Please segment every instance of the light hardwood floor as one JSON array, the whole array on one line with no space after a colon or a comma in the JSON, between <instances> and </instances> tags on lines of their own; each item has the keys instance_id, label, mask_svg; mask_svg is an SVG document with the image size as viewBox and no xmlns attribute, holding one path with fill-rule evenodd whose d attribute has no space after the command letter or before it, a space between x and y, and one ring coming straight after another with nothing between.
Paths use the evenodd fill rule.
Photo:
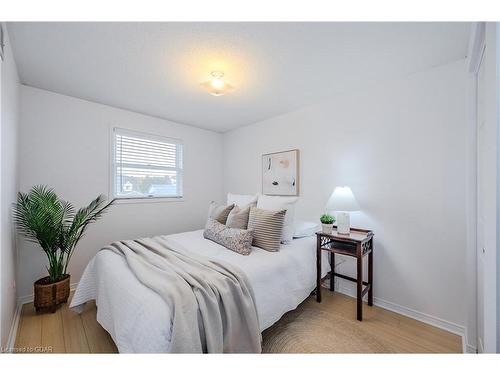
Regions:
<instances>
[{"instance_id":1,"label":"light hardwood floor","mask_svg":"<svg viewBox=\"0 0 500 375\"><path fill-rule=\"evenodd\" d=\"M96 309L95 302L87 303L83 314L78 314L68 310L68 304L64 304L54 313L36 313L32 303L23 305L14 350L19 353L28 352L76 353L118 353L117 349L109 334L100 326L96 319Z\"/></svg>"},{"instance_id":2,"label":"light hardwood floor","mask_svg":"<svg viewBox=\"0 0 500 375\"><path fill-rule=\"evenodd\" d=\"M348 334L359 334L369 338L374 344L375 352L404 353L462 353L461 337L420 322L380 308L364 306L364 321L359 323L355 318L355 300L344 295L325 291L323 303L317 304L311 296L296 310L285 315L280 322L263 333L263 352L275 352L287 347L291 352L349 352L351 347L344 347L336 341L336 346L327 346L328 342L335 342L335 334L341 334L339 326L346 325ZM54 313L36 314L32 303L23 305L16 341L16 352L37 351L59 353L116 353L117 349L109 335L96 321L96 308L94 303L87 304L85 311L80 315L69 310L66 303ZM341 324L336 324L330 336L325 332L327 340L318 340L304 337L299 347L281 343L289 328L291 335L309 331L310 320L303 319L307 312L311 314L326 314L323 318L345 322Z\"/></svg>"}]
</instances>

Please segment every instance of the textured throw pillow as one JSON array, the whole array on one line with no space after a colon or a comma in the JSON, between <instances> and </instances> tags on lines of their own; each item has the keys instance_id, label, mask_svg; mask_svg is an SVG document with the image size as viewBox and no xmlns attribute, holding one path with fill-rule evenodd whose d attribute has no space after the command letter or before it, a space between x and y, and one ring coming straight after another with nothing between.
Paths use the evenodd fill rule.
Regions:
<instances>
[{"instance_id":1,"label":"textured throw pillow","mask_svg":"<svg viewBox=\"0 0 500 375\"><path fill-rule=\"evenodd\" d=\"M251 251L253 236L253 230L248 230L233 228L229 228L215 220L209 218L208 220L203 234L205 238L213 241L231 250L243 255L248 255Z\"/></svg>"},{"instance_id":2,"label":"textured throw pillow","mask_svg":"<svg viewBox=\"0 0 500 375\"><path fill-rule=\"evenodd\" d=\"M284 243L288 243L292 241L293 237L294 229L293 225L295 212L295 205L299 197L289 197L275 196L259 195L257 204L257 208L276 211L279 210L286 210L286 214L283 229L281 241Z\"/></svg>"},{"instance_id":3,"label":"textured throw pillow","mask_svg":"<svg viewBox=\"0 0 500 375\"><path fill-rule=\"evenodd\" d=\"M279 251L280 247L282 231L286 213L286 210L276 211L263 210L255 207L251 207L250 210L248 225L248 229L253 231L253 245L261 248L265 250L274 252Z\"/></svg>"},{"instance_id":4,"label":"textured throw pillow","mask_svg":"<svg viewBox=\"0 0 500 375\"><path fill-rule=\"evenodd\" d=\"M258 195L243 195L228 193L227 196L227 205L234 204L240 207L244 207L250 205L256 205L257 203Z\"/></svg>"},{"instance_id":5,"label":"textured throw pillow","mask_svg":"<svg viewBox=\"0 0 500 375\"><path fill-rule=\"evenodd\" d=\"M231 211L227 217L226 226L232 228L247 229L250 210L251 206L247 206L243 208L238 207L240 206L235 206Z\"/></svg>"},{"instance_id":6,"label":"textured throw pillow","mask_svg":"<svg viewBox=\"0 0 500 375\"><path fill-rule=\"evenodd\" d=\"M230 212L234 207L234 204L232 204L227 206L223 205L219 205L215 202L213 200L210 204L209 208L208 217L209 219L213 219L217 221L222 224L226 224L227 218Z\"/></svg>"}]
</instances>

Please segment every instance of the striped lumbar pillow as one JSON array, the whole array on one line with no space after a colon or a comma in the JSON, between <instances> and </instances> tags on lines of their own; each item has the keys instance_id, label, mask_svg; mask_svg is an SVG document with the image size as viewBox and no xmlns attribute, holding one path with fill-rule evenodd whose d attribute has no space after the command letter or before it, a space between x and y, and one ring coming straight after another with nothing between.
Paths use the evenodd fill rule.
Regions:
<instances>
[{"instance_id":1,"label":"striped lumbar pillow","mask_svg":"<svg viewBox=\"0 0 500 375\"><path fill-rule=\"evenodd\" d=\"M286 210L276 211L272 211L251 207L248 222L248 229L253 230L253 246L259 247L268 251L279 251Z\"/></svg>"}]
</instances>

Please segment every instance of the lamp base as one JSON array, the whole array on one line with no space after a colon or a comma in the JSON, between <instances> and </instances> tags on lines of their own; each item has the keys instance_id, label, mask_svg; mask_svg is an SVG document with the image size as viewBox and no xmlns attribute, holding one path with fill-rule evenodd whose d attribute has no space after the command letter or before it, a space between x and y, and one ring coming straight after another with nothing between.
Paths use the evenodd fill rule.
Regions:
<instances>
[{"instance_id":1,"label":"lamp base","mask_svg":"<svg viewBox=\"0 0 500 375\"><path fill-rule=\"evenodd\" d=\"M349 212L338 212L336 217L337 221L337 232L340 234L350 234L350 216Z\"/></svg>"}]
</instances>

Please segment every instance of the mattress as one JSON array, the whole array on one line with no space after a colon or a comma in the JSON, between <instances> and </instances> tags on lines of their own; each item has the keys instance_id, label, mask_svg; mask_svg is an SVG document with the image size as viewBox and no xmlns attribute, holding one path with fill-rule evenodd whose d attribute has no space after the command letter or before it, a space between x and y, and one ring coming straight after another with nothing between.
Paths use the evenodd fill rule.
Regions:
<instances>
[{"instance_id":1,"label":"mattress","mask_svg":"<svg viewBox=\"0 0 500 375\"><path fill-rule=\"evenodd\" d=\"M169 351L172 326L171 321L171 309L160 296L139 282L127 266L125 259L109 251L104 250L97 253L88 264L69 307L79 310L84 302L95 299L97 307L97 321L110 333L120 353L164 353ZM253 246L250 256L243 256L233 252L203 237L203 230L180 233L166 236L180 248L195 254L224 261L237 267L245 273L254 291L261 332L276 322L287 312L296 308L315 289L316 275L316 237L307 237L293 240L290 244L282 245L280 252L269 252ZM322 277L330 270L326 252L322 252L323 260Z\"/></svg>"}]
</instances>

